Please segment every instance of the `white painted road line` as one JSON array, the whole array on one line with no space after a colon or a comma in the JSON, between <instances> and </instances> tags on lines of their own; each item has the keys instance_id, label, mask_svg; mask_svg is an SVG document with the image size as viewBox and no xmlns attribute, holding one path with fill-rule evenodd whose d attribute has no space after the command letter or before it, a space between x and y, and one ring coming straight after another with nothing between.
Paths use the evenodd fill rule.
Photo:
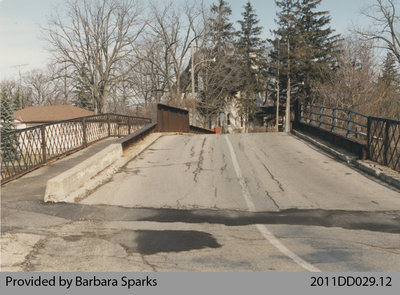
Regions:
<instances>
[{"instance_id":1,"label":"white painted road line","mask_svg":"<svg viewBox=\"0 0 400 295\"><path fill-rule=\"evenodd\" d=\"M270 232L266 226L261 224L257 224L256 227L265 238L275 247L281 252L285 255L291 259L296 263L308 271L315 272L320 272L320 270L301 258L290 250L284 245ZM227 135L225 135L226 142L230 151L232 161L239 183L241 187L242 194L250 211L255 211L255 206L252 200L252 198L242 175L241 169L237 160L237 158L232 145Z\"/></svg>"}]
</instances>

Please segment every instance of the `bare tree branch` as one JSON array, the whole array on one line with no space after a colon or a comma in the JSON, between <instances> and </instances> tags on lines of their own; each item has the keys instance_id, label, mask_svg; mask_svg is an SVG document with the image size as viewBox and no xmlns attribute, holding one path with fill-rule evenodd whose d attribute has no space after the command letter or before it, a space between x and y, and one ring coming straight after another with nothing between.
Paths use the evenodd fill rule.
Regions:
<instances>
[{"instance_id":1,"label":"bare tree branch","mask_svg":"<svg viewBox=\"0 0 400 295\"><path fill-rule=\"evenodd\" d=\"M81 1L73 0L68 2L65 16L59 14L49 21L49 25L44 31L56 64L65 64L77 81L84 84L90 91L90 95L98 112L107 112L107 102L110 92L117 84L123 80L136 65L134 53L134 48L140 35L146 26L146 22L140 16L142 11L137 2L128 0L119 1L115 0L97 0L93 1L85 0Z\"/></svg>"}]
</instances>

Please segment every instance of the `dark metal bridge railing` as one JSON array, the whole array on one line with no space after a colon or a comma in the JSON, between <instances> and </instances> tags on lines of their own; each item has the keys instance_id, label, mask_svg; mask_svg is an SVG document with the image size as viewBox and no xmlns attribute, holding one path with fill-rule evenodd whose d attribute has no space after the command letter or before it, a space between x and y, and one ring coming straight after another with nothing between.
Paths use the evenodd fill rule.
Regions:
<instances>
[{"instance_id":1,"label":"dark metal bridge railing","mask_svg":"<svg viewBox=\"0 0 400 295\"><path fill-rule=\"evenodd\" d=\"M389 167L395 170L400 171L400 121L391 120L382 118L372 117L368 117L368 150L370 159L378 163Z\"/></svg>"},{"instance_id":2,"label":"dark metal bridge railing","mask_svg":"<svg viewBox=\"0 0 400 295\"><path fill-rule=\"evenodd\" d=\"M50 161L71 153L83 148L93 143L108 137L118 137L125 136L151 123L151 119L148 118L120 115L110 113L83 117L63 121L59 121L4 133L1 134L1 182L5 183L45 164Z\"/></svg>"},{"instance_id":3,"label":"dark metal bridge railing","mask_svg":"<svg viewBox=\"0 0 400 295\"><path fill-rule=\"evenodd\" d=\"M358 139L362 141L367 141L367 126L368 116L361 114L349 109L306 104L300 104L300 118L301 122L331 131L332 132L350 138Z\"/></svg>"},{"instance_id":4,"label":"dark metal bridge railing","mask_svg":"<svg viewBox=\"0 0 400 295\"><path fill-rule=\"evenodd\" d=\"M318 105L313 105L300 103L298 106L298 115L297 120L301 123L309 126L316 127L345 138L353 140L366 147L368 159L389 167L400 172L400 121L393 120L368 116L361 114L349 109L330 107Z\"/></svg>"}]
</instances>

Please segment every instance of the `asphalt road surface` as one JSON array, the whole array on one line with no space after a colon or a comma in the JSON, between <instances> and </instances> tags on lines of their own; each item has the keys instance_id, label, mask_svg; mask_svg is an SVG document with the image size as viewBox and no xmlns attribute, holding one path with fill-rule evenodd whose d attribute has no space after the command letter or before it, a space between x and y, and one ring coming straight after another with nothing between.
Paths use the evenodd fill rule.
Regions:
<instances>
[{"instance_id":1,"label":"asphalt road surface","mask_svg":"<svg viewBox=\"0 0 400 295\"><path fill-rule=\"evenodd\" d=\"M32 248L29 257L22 262L23 270L100 271L400 271L400 196L399 192L324 154L293 136L280 133L227 135L164 135L139 156L131 161L106 183L91 194L79 204L53 204L45 205L29 202L15 204L15 210L26 207L35 214L52 214L51 222L43 222L30 231L25 230L16 235L5 233L6 247L10 248L18 242ZM3 270L19 270L11 266ZM13 210L10 203L7 210Z\"/></svg>"},{"instance_id":2,"label":"asphalt road surface","mask_svg":"<svg viewBox=\"0 0 400 295\"><path fill-rule=\"evenodd\" d=\"M154 215L144 218L146 231L139 227L131 228L139 237L156 248L147 258L156 270L216 270L335 271L400 270L400 194L318 151L292 136L268 133L262 134L225 135L186 135L164 136L139 157L128 164L108 183L104 185L81 203L86 204L101 204L131 208L148 208L154 211ZM183 250L173 251L174 245L167 251L163 251L163 247L168 249L170 240L179 242Z\"/></svg>"}]
</instances>

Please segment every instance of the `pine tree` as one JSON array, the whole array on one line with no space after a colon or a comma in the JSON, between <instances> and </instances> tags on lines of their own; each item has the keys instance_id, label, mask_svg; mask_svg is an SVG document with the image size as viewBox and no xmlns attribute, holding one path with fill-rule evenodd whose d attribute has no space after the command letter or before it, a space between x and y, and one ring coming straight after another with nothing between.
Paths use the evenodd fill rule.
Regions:
<instances>
[{"instance_id":1,"label":"pine tree","mask_svg":"<svg viewBox=\"0 0 400 295\"><path fill-rule=\"evenodd\" d=\"M263 91L265 82L263 78L262 71L265 66L264 54L265 50L265 41L260 38L262 31L262 27L258 26L259 21L250 2L247 2L242 13L243 19L238 21L241 28L237 33L238 39L236 43L237 55L237 62L240 66L240 74L242 82L240 86L241 94L238 104L239 110L239 115L245 118L246 125L249 120L251 120L258 107L257 107L255 95Z\"/></svg>"},{"instance_id":2,"label":"pine tree","mask_svg":"<svg viewBox=\"0 0 400 295\"><path fill-rule=\"evenodd\" d=\"M282 0L275 2L280 9L277 21L278 29L274 31L276 39L270 41L274 47L270 55L271 59L271 70L272 74L276 74L278 65L281 69L279 79L281 89L286 89L286 82L289 74L292 82L292 89L291 96L293 100L298 98L315 99L312 87L315 82L322 82L328 73L334 69L336 65L336 59L338 52L338 47L339 35L333 35L333 30L329 27L330 17L327 11L316 11L322 0Z\"/></svg>"},{"instance_id":3,"label":"pine tree","mask_svg":"<svg viewBox=\"0 0 400 295\"><path fill-rule=\"evenodd\" d=\"M392 86L396 88L400 88L400 74L398 70L397 63L395 56L390 52L388 52L383 63L382 75L381 79L385 84L387 87Z\"/></svg>"},{"instance_id":4,"label":"pine tree","mask_svg":"<svg viewBox=\"0 0 400 295\"><path fill-rule=\"evenodd\" d=\"M82 66L81 73L78 75L76 75L74 88L73 93L75 94L75 98L73 100L73 104L78 107L86 109L92 111L96 111L95 102L96 102L93 98L92 92L89 83L85 83L85 78L87 74L87 70L85 66Z\"/></svg>"},{"instance_id":5,"label":"pine tree","mask_svg":"<svg viewBox=\"0 0 400 295\"><path fill-rule=\"evenodd\" d=\"M339 35L333 35L334 31L329 26L331 19L328 11L316 11L322 0L301 0L297 3L299 12L298 17L299 45L297 53L296 59L299 63L297 69L297 74L295 80L303 85L298 89L302 96L311 99L315 99L312 89L314 82L323 82L330 71L334 69L337 63L338 47Z\"/></svg>"},{"instance_id":6,"label":"pine tree","mask_svg":"<svg viewBox=\"0 0 400 295\"><path fill-rule=\"evenodd\" d=\"M95 105L94 107L92 96L88 87L82 84L77 84L72 92L76 95L75 96L72 101L75 106L78 107L86 109L91 111L95 111Z\"/></svg>"},{"instance_id":7,"label":"pine tree","mask_svg":"<svg viewBox=\"0 0 400 295\"><path fill-rule=\"evenodd\" d=\"M14 119L13 117L14 109L12 98L6 91L2 90L1 97L1 138L1 155L2 161L10 161L16 159L17 155L17 140L16 136L12 132L14 129L13 123Z\"/></svg>"},{"instance_id":8,"label":"pine tree","mask_svg":"<svg viewBox=\"0 0 400 295\"><path fill-rule=\"evenodd\" d=\"M278 26L278 28L272 32L276 35L273 40L269 40L272 46L272 49L269 54L270 60L269 73L271 77L275 77L270 86L271 89L276 90L279 86L280 90L279 99L280 101L284 99L286 95L284 91L287 87L288 74L294 82L295 78L294 73L296 72L295 65L293 61L295 59L294 52L296 52L295 48L297 48L299 43L299 37L298 28L299 30L298 8L297 1L293 0L284 0L278 1L276 0L275 3L280 10L277 14L277 18L275 21ZM289 72L288 61L292 61L291 66L292 70ZM275 91L275 97L277 94Z\"/></svg>"},{"instance_id":9,"label":"pine tree","mask_svg":"<svg viewBox=\"0 0 400 295\"><path fill-rule=\"evenodd\" d=\"M209 32L215 53L224 54L228 53L229 49L232 50L234 34L233 23L229 21L232 11L228 3L223 0L219 0L217 4L213 4L211 8L211 12L212 16L209 18L210 26L210 32Z\"/></svg>"}]
</instances>

